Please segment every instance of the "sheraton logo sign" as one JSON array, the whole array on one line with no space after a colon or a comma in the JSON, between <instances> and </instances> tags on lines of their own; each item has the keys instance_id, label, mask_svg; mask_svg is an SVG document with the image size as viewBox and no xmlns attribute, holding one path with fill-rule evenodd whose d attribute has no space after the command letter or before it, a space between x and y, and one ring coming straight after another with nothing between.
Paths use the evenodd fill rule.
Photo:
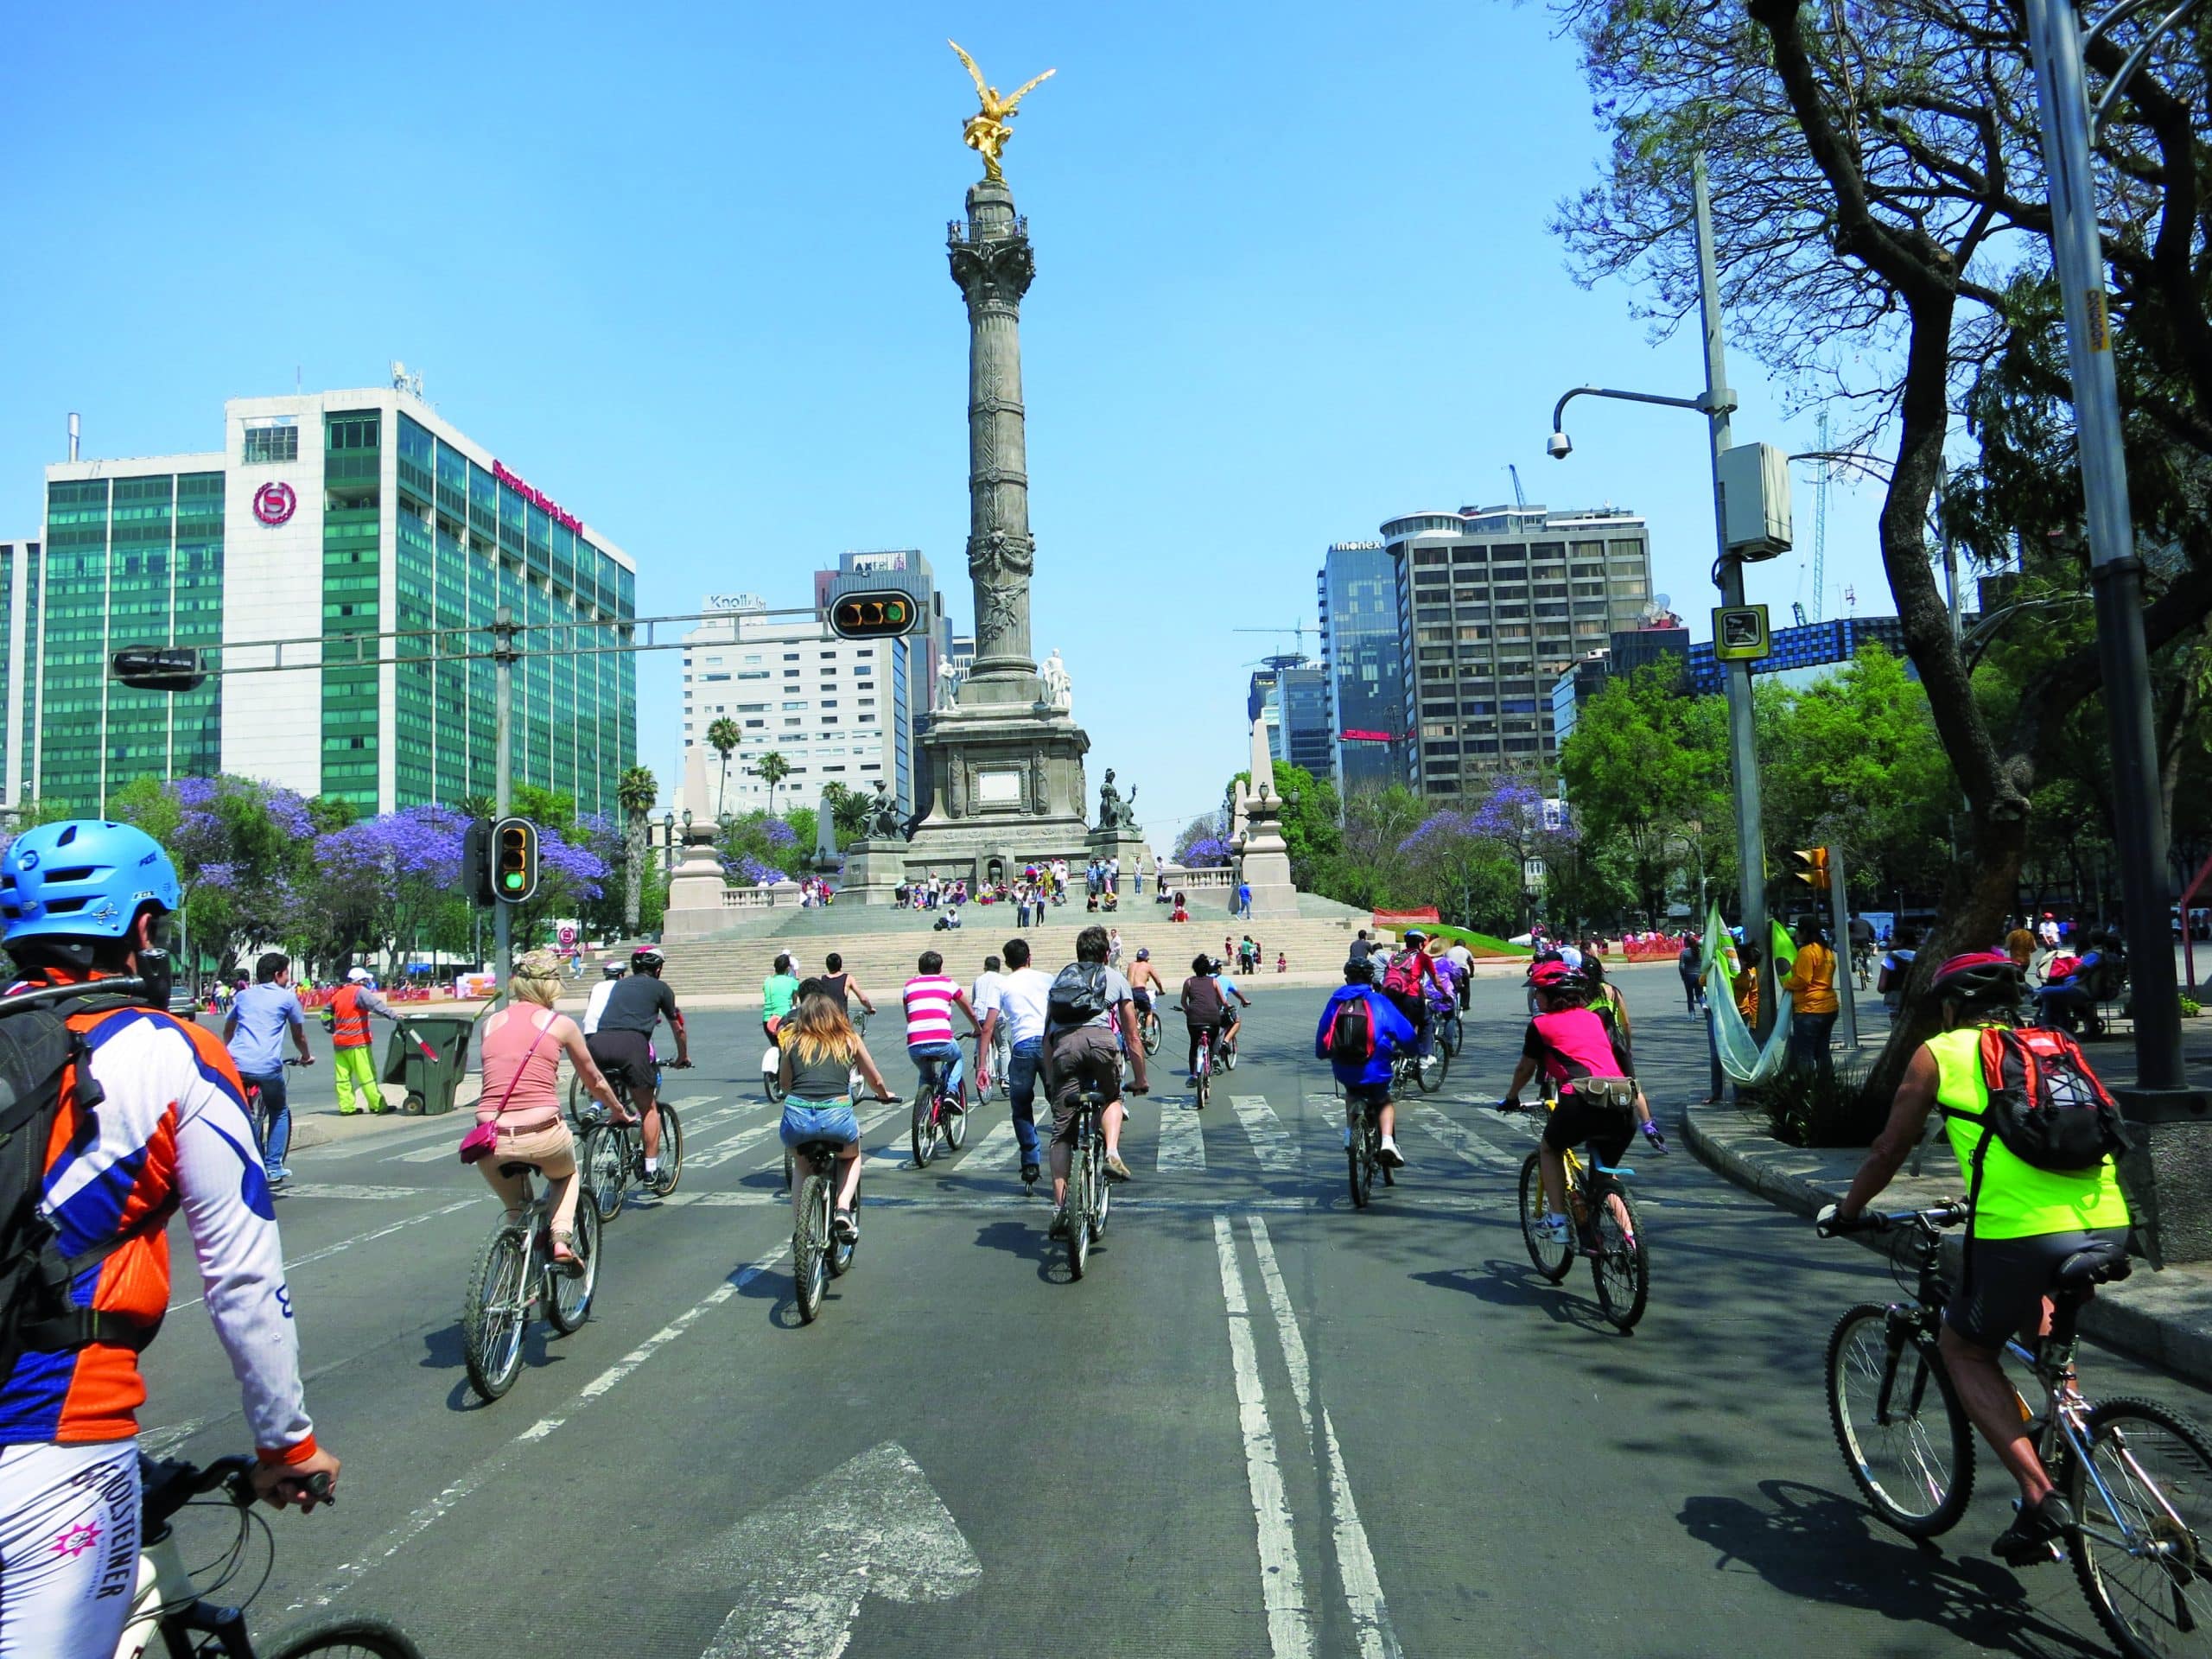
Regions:
<instances>
[{"instance_id":1,"label":"sheraton logo sign","mask_svg":"<svg viewBox=\"0 0 2212 1659\"><path fill-rule=\"evenodd\" d=\"M495 460L493 471L497 480L512 488L528 501L545 511L554 521L574 532L582 533L584 528L580 520L526 481L505 468L503 464Z\"/></svg>"}]
</instances>

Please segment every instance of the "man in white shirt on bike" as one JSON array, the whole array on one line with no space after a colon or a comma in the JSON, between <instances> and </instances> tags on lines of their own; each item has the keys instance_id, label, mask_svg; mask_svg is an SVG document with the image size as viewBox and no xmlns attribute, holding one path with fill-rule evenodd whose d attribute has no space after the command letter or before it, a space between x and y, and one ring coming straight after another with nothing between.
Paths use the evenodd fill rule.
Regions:
<instances>
[{"instance_id":1,"label":"man in white shirt on bike","mask_svg":"<svg viewBox=\"0 0 2212 1659\"><path fill-rule=\"evenodd\" d=\"M1032 967L1029 941L1018 936L1007 940L1003 947L1006 969L992 1003L976 1002L976 1010L985 1017L978 1044L987 1059L1002 1038L1007 1052L1007 1077L1013 1122L1020 1148L1021 1179L1032 1185L1040 1176L1040 1151L1034 1119L1034 1105L1052 976Z\"/></svg>"}]
</instances>

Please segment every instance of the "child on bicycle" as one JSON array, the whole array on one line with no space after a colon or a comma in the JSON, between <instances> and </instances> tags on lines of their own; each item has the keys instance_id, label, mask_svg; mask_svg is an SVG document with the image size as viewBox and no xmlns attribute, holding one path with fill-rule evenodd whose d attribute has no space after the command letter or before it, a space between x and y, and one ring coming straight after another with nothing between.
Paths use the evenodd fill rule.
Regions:
<instances>
[{"instance_id":1,"label":"child on bicycle","mask_svg":"<svg viewBox=\"0 0 2212 1659\"><path fill-rule=\"evenodd\" d=\"M943 957L937 950L925 950L918 957L918 975L906 982L902 991L908 1052L918 1071L926 1076L931 1064L944 1065L940 1087L965 1110L962 1049L955 1035L952 1015L956 1007L967 1020L971 1033L980 1035L981 1027L966 990L944 972Z\"/></svg>"},{"instance_id":2,"label":"child on bicycle","mask_svg":"<svg viewBox=\"0 0 2212 1659\"><path fill-rule=\"evenodd\" d=\"M1347 961L1343 969L1344 983L1333 992L1323 1009L1315 1038L1315 1057L1330 1060L1333 1078L1343 1090L1346 1103L1345 1147L1351 1146L1353 1126L1370 1106L1376 1109L1381 1160L1391 1168L1402 1167L1406 1161L1395 1142L1395 1109L1389 1097L1394 1056L1415 1042L1414 1027L1397 1007L1374 987L1370 963L1363 957Z\"/></svg>"},{"instance_id":3,"label":"child on bicycle","mask_svg":"<svg viewBox=\"0 0 2212 1659\"><path fill-rule=\"evenodd\" d=\"M1635 1085L1624 1074L1605 1023L1586 1006L1588 988L1581 975L1559 960L1538 963L1531 976L1531 987L1541 1007L1528 1023L1523 1051L1499 1109L1519 1110L1521 1092L1540 1067L1560 1086L1559 1100L1547 1123L1539 1150L1546 1212L1534 1230L1538 1241L1554 1243L1570 1243L1573 1234L1566 1209L1565 1153L1588 1143L1602 1164L1618 1164L1636 1131ZM1646 1124L1647 1135L1656 1135L1656 1125Z\"/></svg>"}]
</instances>

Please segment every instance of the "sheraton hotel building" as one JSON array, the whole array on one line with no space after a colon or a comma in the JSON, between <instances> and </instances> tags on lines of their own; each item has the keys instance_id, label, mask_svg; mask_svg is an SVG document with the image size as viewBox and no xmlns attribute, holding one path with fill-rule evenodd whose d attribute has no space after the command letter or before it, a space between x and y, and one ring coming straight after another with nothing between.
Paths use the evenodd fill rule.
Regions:
<instances>
[{"instance_id":1,"label":"sheraton hotel building","mask_svg":"<svg viewBox=\"0 0 2212 1659\"><path fill-rule=\"evenodd\" d=\"M47 467L42 533L0 545L0 632L7 669L0 699L0 805L35 800L90 814L134 779L231 772L350 802L369 813L495 791L494 665L487 660L391 661L432 653L422 639L359 646L351 637L398 631L485 629L503 604L524 627L591 624L583 632L524 635L514 685L513 778L573 797L580 811L616 813L616 783L638 748L634 658L569 649L621 643L635 614L635 564L606 537L439 416L412 391L399 386L228 401L219 451L132 460L72 460ZM282 671L209 677L198 690L175 694L133 690L108 677L110 653L138 645L220 645L229 669L271 664L276 653L244 646L284 640ZM488 650L489 635L474 632L440 641L454 653Z\"/></svg>"}]
</instances>

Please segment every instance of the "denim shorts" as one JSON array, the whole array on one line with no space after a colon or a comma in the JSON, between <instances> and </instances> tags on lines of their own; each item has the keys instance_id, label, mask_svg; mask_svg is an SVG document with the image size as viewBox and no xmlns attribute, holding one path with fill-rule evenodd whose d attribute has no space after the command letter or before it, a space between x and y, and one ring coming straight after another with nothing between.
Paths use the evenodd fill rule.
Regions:
<instances>
[{"instance_id":1,"label":"denim shorts","mask_svg":"<svg viewBox=\"0 0 2212 1659\"><path fill-rule=\"evenodd\" d=\"M792 1097L786 1100L779 1129L783 1145L795 1147L809 1141L827 1141L842 1144L855 1142L860 1139L860 1130L854 1108L846 1102L809 1102Z\"/></svg>"}]
</instances>

